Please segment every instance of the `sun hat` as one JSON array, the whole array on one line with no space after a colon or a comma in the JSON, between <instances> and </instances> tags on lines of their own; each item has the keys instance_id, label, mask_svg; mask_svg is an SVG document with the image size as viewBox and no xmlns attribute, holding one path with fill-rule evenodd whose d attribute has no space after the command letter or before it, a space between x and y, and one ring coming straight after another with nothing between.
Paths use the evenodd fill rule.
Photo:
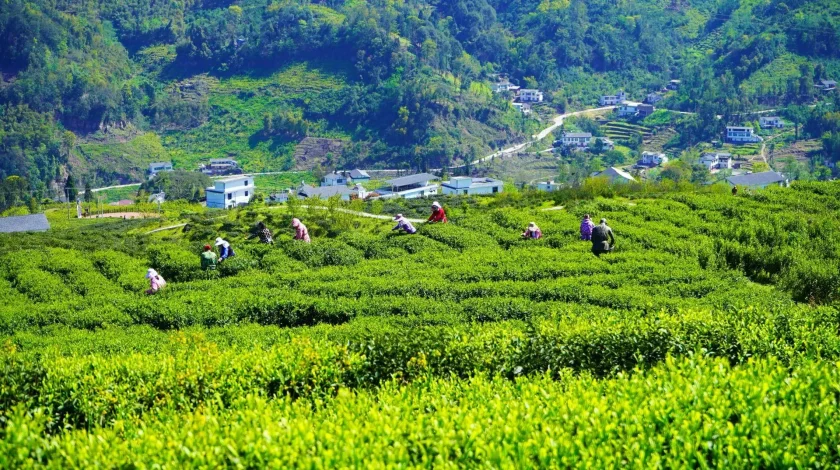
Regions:
<instances>
[{"instance_id":1,"label":"sun hat","mask_svg":"<svg viewBox=\"0 0 840 470\"><path fill-rule=\"evenodd\" d=\"M147 272L146 277L148 279L158 276L158 275L157 271L151 268L149 268Z\"/></svg>"},{"instance_id":2,"label":"sun hat","mask_svg":"<svg viewBox=\"0 0 840 470\"><path fill-rule=\"evenodd\" d=\"M533 228L537 226L536 225L535 222L530 222L529 225L529 227Z\"/></svg>"},{"instance_id":3,"label":"sun hat","mask_svg":"<svg viewBox=\"0 0 840 470\"><path fill-rule=\"evenodd\" d=\"M224 244L225 242L222 238L218 237L220 238L216 238L215 243L216 246L219 246Z\"/></svg>"},{"instance_id":4,"label":"sun hat","mask_svg":"<svg viewBox=\"0 0 840 470\"><path fill-rule=\"evenodd\" d=\"M292 221L292 226L294 227L298 227L301 223L301 221L299 219L295 218Z\"/></svg>"},{"instance_id":5,"label":"sun hat","mask_svg":"<svg viewBox=\"0 0 840 470\"><path fill-rule=\"evenodd\" d=\"M606 218L602 218L600 221L600 223L604 224L608 221L607 220Z\"/></svg>"},{"instance_id":6,"label":"sun hat","mask_svg":"<svg viewBox=\"0 0 840 470\"><path fill-rule=\"evenodd\" d=\"M402 218L403 218L403 214L397 214L394 218L394 220L398 220Z\"/></svg>"},{"instance_id":7,"label":"sun hat","mask_svg":"<svg viewBox=\"0 0 840 470\"><path fill-rule=\"evenodd\" d=\"M438 201L434 201L432 205L432 207L442 208L440 207L442 207Z\"/></svg>"}]
</instances>

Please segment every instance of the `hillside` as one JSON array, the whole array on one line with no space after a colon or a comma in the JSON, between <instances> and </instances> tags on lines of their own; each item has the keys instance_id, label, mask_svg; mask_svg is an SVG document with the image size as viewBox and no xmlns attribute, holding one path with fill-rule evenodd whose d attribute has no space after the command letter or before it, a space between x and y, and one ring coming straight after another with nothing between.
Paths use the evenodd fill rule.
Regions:
<instances>
[{"instance_id":1,"label":"hillside","mask_svg":"<svg viewBox=\"0 0 840 470\"><path fill-rule=\"evenodd\" d=\"M829 466L836 459L830 436L816 431L838 424L835 390L840 383L835 362L840 356L838 184L801 183L732 197L726 189L681 192L655 186L616 190L594 186L548 194L508 194L493 198L443 200L450 217L449 225L421 225L416 236L390 232L392 223L336 211L336 200L326 210L289 206L258 206L223 212L167 202L163 220L68 220L63 209L48 213L55 229L44 234L0 235L0 328L4 373L0 375L0 457L4 467L125 465L196 466L531 466L573 462L586 466L608 466L622 462L661 462L668 466L791 466L805 462ZM596 258L577 234L582 214L608 218L617 236L616 252ZM214 272L199 271L197 252L218 235L230 240L238 254ZM347 209L423 216L429 201L350 203ZM151 265L169 281L160 295L144 296L144 273ZM274 247L246 239L258 219L275 231ZM290 219L297 216L310 226L312 245L291 240ZM546 234L542 240L523 240L518 234L533 220ZM182 221L186 227L147 233Z\"/></svg>"},{"instance_id":2,"label":"hillside","mask_svg":"<svg viewBox=\"0 0 840 470\"><path fill-rule=\"evenodd\" d=\"M662 105L692 111L704 108L683 141L714 134L715 122L707 116L726 115L758 106L811 102L813 77L840 77L837 4L829 0L748 2L721 0L672 1L492 0L435 1L333 0L295 2L266 0L88 1L7 0L0 14L0 177L26 176L32 195L55 195L71 172L77 182L90 182L95 186L140 179L149 162L166 158L188 171L210 157L236 156L247 171L278 170L302 167L294 158L296 144L305 136L334 138L347 142L340 154L319 156L321 166L439 167L454 164L531 135L540 124L509 107L510 98L490 92L494 73L504 73L518 85L543 89L547 98L539 114L548 116L563 109L592 107L599 95L621 87L637 98L675 77L682 77L686 88Z\"/></svg>"}]
</instances>

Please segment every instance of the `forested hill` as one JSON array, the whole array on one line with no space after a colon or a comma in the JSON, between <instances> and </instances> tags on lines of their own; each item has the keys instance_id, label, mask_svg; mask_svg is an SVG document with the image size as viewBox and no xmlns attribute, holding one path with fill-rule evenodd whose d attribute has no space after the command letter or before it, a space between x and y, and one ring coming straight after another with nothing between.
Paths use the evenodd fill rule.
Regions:
<instances>
[{"instance_id":1,"label":"forested hill","mask_svg":"<svg viewBox=\"0 0 840 470\"><path fill-rule=\"evenodd\" d=\"M740 107L774 101L801 83L810 83L816 64L820 74L840 77L840 4L833 0L457 0L166 0L0 0L0 177L24 175L34 190L65 179L69 173L96 184L138 178L150 161L171 160L187 170L206 158L234 155L250 170L294 168L293 148L305 135L345 140L343 151L318 163L427 167L458 162L530 134L540 126L536 119L524 117L510 106L509 98L491 93L493 73L506 73L514 83L546 91L545 117L566 107L592 106L598 94L622 87L634 95L659 87L668 79L681 77L693 84L673 105L695 109L700 105Z\"/></svg>"}]
</instances>

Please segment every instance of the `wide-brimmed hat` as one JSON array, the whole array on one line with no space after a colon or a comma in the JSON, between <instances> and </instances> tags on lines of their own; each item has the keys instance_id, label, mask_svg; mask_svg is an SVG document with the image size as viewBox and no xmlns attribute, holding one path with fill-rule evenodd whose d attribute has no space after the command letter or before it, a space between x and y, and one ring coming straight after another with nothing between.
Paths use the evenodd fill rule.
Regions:
<instances>
[{"instance_id":1,"label":"wide-brimmed hat","mask_svg":"<svg viewBox=\"0 0 840 470\"><path fill-rule=\"evenodd\" d=\"M157 271L151 268L149 268L147 272L146 277L148 279L158 276L158 275Z\"/></svg>"},{"instance_id":2,"label":"wide-brimmed hat","mask_svg":"<svg viewBox=\"0 0 840 470\"><path fill-rule=\"evenodd\" d=\"M529 227L533 228L537 227L536 226L535 222L530 222L529 225Z\"/></svg>"},{"instance_id":3,"label":"wide-brimmed hat","mask_svg":"<svg viewBox=\"0 0 840 470\"><path fill-rule=\"evenodd\" d=\"M292 226L294 227L298 227L301 223L301 221L299 219L295 218L292 221Z\"/></svg>"},{"instance_id":4,"label":"wide-brimmed hat","mask_svg":"<svg viewBox=\"0 0 840 470\"><path fill-rule=\"evenodd\" d=\"M398 220L402 218L403 218L403 214L397 214L394 218L394 220Z\"/></svg>"},{"instance_id":5,"label":"wide-brimmed hat","mask_svg":"<svg viewBox=\"0 0 840 470\"><path fill-rule=\"evenodd\" d=\"M441 208L442 207L440 203L436 201L435 200L432 204L432 208L433 207Z\"/></svg>"},{"instance_id":6,"label":"wide-brimmed hat","mask_svg":"<svg viewBox=\"0 0 840 470\"><path fill-rule=\"evenodd\" d=\"M221 238L220 237L215 240L215 246L219 246L224 244L226 242Z\"/></svg>"},{"instance_id":7,"label":"wide-brimmed hat","mask_svg":"<svg viewBox=\"0 0 840 470\"><path fill-rule=\"evenodd\" d=\"M600 218L600 223L606 223L607 221L607 219L606 218L602 218L601 220Z\"/></svg>"}]
</instances>

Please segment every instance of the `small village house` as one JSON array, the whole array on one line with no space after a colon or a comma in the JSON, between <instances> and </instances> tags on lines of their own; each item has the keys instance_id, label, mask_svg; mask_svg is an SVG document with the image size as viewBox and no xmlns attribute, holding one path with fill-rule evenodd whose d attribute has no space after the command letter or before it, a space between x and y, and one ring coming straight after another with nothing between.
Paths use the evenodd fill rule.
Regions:
<instances>
[{"instance_id":1,"label":"small village house","mask_svg":"<svg viewBox=\"0 0 840 470\"><path fill-rule=\"evenodd\" d=\"M645 99L645 103L652 105L653 105L665 98L660 94L655 92L648 94Z\"/></svg>"},{"instance_id":2,"label":"small village house","mask_svg":"<svg viewBox=\"0 0 840 470\"><path fill-rule=\"evenodd\" d=\"M523 114L527 115L531 113L532 112L532 108L530 104L528 103L523 103L515 102L511 104L513 105L512 106Z\"/></svg>"},{"instance_id":3,"label":"small village house","mask_svg":"<svg viewBox=\"0 0 840 470\"><path fill-rule=\"evenodd\" d=\"M217 180L214 182L214 186L206 189L206 204L208 208L227 209L247 204L250 200L254 193L255 187L253 179L248 176L235 176Z\"/></svg>"},{"instance_id":4,"label":"small village house","mask_svg":"<svg viewBox=\"0 0 840 470\"><path fill-rule=\"evenodd\" d=\"M637 180L631 175L625 171L619 168L611 167L603 171L594 173L593 173L592 177L601 178L607 178L610 183L623 183L636 182Z\"/></svg>"},{"instance_id":5,"label":"small village house","mask_svg":"<svg viewBox=\"0 0 840 470\"><path fill-rule=\"evenodd\" d=\"M328 199L337 195L342 200L349 201L354 193L353 189L350 188L345 185L327 185L319 187L314 187L305 183L301 183L297 190L297 195L302 198Z\"/></svg>"},{"instance_id":6,"label":"small village house","mask_svg":"<svg viewBox=\"0 0 840 470\"><path fill-rule=\"evenodd\" d=\"M532 102L542 102L544 98L543 92L537 89L523 89L519 91L518 96L519 101L525 103Z\"/></svg>"},{"instance_id":7,"label":"small village house","mask_svg":"<svg viewBox=\"0 0 840 470\"><path fill-rule=\"evenodd\" d=\"M703 166L707 167L710 171L715 170L721 170L732 169L733 165L733 159L730 153L719 152L717 153L705 153L701 155L699 162Z\"/></svg>"},{"instance_id":8,"label":"small village house","mask_svg":"<svg viewBox=\"0 0 840 470\"><path fill-rule=\"evenodd\" d=\"M386 181L386 186L375 190L382 198L401 198L410 199L437 195L439 190L439 185L431 181L440 179L436 176L428 173L421 173L419 174L409 175L396 178Z\"/></svg>"},{"instance_id":9,"label":"small village house","mask_svg":"<svg viewBox=\"0 0 840 470\"><path fill-rule=\"evenodd\" d=\"M561 142L563 146L575 148L587 148L590 144L592 140L592 134L587 132L583 132L579 133L567 132L569 133L564 133Z\"/></svg>"},{"instance_id":10,"label":"small village house","mask_svg":"<svg viewBox=\"0 0 840 470\"><path fill-rule=\"evenodd\" d=\"M663 165L669 161L668 157L664 153L660 153L644 151L641 156L637 163L637 166L651 168Z\"/></svg>"},{"instance_id":11,"label":"small village house","mask_svg":"<svg viewBox=\"0 0 840 470\"><path fill-rule=\"evenodd\" d=\"M500 180L489 178L454 177L449 181L441 182L442 192L445 195L471 195L494 194L503 192L503 187L504 183Z\"/></svg>"},{"instance_id":12,"label":"small village house","mask_svg":"<svg viewBox=\"0 0 840 470\"><path fill-rule=\"evenodd\" d=\"M515 85L510 82L506 80L503 80L496 83L492 84L491 88L494 93L514 92L520 89L520 87Z\"/></svg>"},{"instance_id":13,"label":"small village house","mask_svg":"<svg viewBox=\"0 0 840 470\"><path fill-rule=\"evenodd\" d=\"M836 82L833 80L821 79L814 85L819 89L823 91L832 91L836 89Z\"/></svg>"},{"instance_id":14,"label":"small village house","mask_svg":"<svg viewBox=\"0 0 840 470\"><path fill-rule=\"evenodd\" d=\"M332 172L325 175L322 179L321 186L346 186L348 183L348 177L342 174L336 172Z\"/></svg>"},{"instance_id":15,"label":"small village house","mask_svg":"<svg viewBox=\"0 0 840 470\"><path fill-rule=\"evenodd\" d=\"M612 106L617 105L623 103L626 99L626 94L623 90L618 92L614 95L602 95L599 99L599 104L602 106Z\"/></svg>"},{"instance_id":16,"label":"small village house","mask_svg":"<svg viewBox=\"0 0 840 470\"><path fill-rule=\"evenodd\" d=\"M546 191L550 192L552 191L556 191L562 188L562 183L557 183L553 180L549 180L551 181L537 182L536 189L540 191Z\"/></svg>"},{"instance_id":17,"label":"small village house","mask_svg":"<svg viewBox=\"0 0 840 470\"><path fill-rule=\"evenodd\" d=\"M726 140L733 143L754 143L759 142L763 139L756 135L753 127L749 126L726 126Z\"/></svg>"},{"instance_id":18,"label":"small village house","mask_svg":"<svg viewBox=\"0 0 840 470\"><path fill-rule=\"evenodd\" d=\"M349 176L353 182L365 182L370 181L371 177L366 171L359 169L355 169L350 172Z\"/></svg>"},{"instance_id":19,"label":"small village house","mask_svg":"<svg viewBox=\"0 0 840 470\"><path fill-rule=\"evenodd\" d=\"M767 172L753 173L743 175L733 176L727 179L730 185L741 187L747 187L755 189L765 188L772 185L787 186L789 183L788 179L783 175L774 171L765 171Z\"/></svg>"},{"instance_id":20,"label":"small village house","mask_svg":"<svg viewBox=\"0 0 840 470\"><path fill-rule=\"evenodd\" d=\"M171 162L154 162L149 165L149 179L153 178L157 173L162 172L169 171L173 171L173 166Z\"/></svg>"},{"instance_id":21,"label":"small village house","mask_svg":"<svg viewBox=\"0 0 840 470\"><path fill-rule=\"evenodd\" d=\"M681 84L681 80L677 79L672 79L674 80L670 80L667 86L668 91L669 90L677 90L680 88Z\"/></svg>"},{"instance_id":22,"label":"small village house","mask_svg":"<svg viewBox=\"0 0 840 470\"><path fill-rule=\"evenodd\" d=\"M653 113L655 109L652 105L628 101L626 101L618 108L618 115L622 117L646 117Z\"/></svg>"},{"instance_id":23,"label":"small village house","mask_svg":"<svg viewBox=\"0 0 840 470\"><path fill-rule=\"evenodd\" d=\"M228 158L221 158L217 159L211 159L209 164L201 166L201 172L210 175L219 175L235 173L241 173L238 163L234 159Z\"/></svg>"},{"instance_id":24,"label":"small village house","mask_svg":"<svg viewBox=\"0 0 840 470\"><path fill-rule=\"evenodd\" d=\"M776 116L766 116L768 117L761 116L759 122L761 129L771 129L775 128L779 129L784 127L784 124L780 117Z\"/></svg>"}]
</instances>

